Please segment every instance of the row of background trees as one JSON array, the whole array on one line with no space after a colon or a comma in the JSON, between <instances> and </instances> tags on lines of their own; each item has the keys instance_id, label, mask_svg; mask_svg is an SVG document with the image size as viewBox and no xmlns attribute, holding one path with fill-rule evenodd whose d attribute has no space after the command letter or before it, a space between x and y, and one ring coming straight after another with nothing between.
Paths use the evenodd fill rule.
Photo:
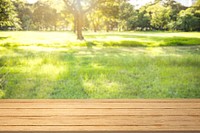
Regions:
<instances>
[{"instance_id":1,"label":"row of background trees","mask_svg":"<svg viewBox=\"0 0 200 133\"><path fill-rule=\"evenodd\" d=\"M137 10L128 0L55 0L40 0L34 4L30 4L23 0L0 0L0 30L30 30L51 31L55 31L70 30L79 31L76 29L91 30L95 32L104 30L108 32L114 30L122 31L139 30L171 30L194 31L200 31L200 0L197 1L194 5L190 7L186 7L182 5L174 0L157 0L153 3L148 3Z\"/></svg>"}]
</instances>

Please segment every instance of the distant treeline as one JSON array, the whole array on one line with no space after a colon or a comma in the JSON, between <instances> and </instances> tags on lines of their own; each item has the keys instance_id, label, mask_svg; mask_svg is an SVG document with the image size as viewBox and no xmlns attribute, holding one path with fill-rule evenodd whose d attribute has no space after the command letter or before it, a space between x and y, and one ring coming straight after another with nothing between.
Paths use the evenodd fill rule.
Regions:
<instances>
[{"instance_id":1,"label":"distant treeline","mask_svg":"<svg viewBox=\"0 0 200 133\"><path fill-rule=\"evenodd\" d=\"M150 30L161 30L166 31L170 30L183 31L200 31L200 0L197 1L194 5L190 7L186 7L178 3L174 0L157 0L153 3L149 3L137 9L127 0L104 0L106 1L96 5L92 9L83 16L83 30L104 31L124 31L139 30L143 31ZM65 6L64 0L40 0L34 4L29 4L22 0L0 0L0 30L28 30L51 31L59 31L72 30L76 31L76 20L73 13L69 7ZM84 3L82 6L84 7Z\"/></svg>"}]
</instances>

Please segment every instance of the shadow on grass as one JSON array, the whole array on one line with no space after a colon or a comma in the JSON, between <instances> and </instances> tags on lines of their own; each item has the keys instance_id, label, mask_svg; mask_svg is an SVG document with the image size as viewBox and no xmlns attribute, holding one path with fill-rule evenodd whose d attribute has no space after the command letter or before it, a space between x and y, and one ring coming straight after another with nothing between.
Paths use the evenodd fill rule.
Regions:
<instances>
[{"instance_id":1,"label":"shadow on grass","mask_svg":"<svg viewBox=\"0 0 200 133\"><path fill-rule=\"evenodd\" d=\"M33 99L37 98L38 99L48 98L52 99L57 98L61 99L66 98L64 99L88 98L83 85L82 77L79 72L79 64L75 61L79 60L75 57L74 53L54 52L49 53L34 51L27 51L18 49L14 49L12 52L19 56L13 57L6 56L0 60L1 64L8 64L7 69L11 70L7 78L7 83L5 87L4 92L5 93L3 98L20 98L25 99L23 98Z\"/></svg>"},{"instance_id":2,"label":"shadow on grass","mask_svg":"<svg viewBox=\"0 0 200 133\"><path fill-rule=\"evenodd\" d=\"M0 37L0 40L5 40L9 38L10 37Z\"/></svg>"},{"instance_id":3,"label":"shadow on grass","mask_svg":"<svg viewBox=\"0 0 200 133\"><path fill-rule=\"evenodd\" d=\"M51 94L51 98L55 98L68 99L84 99L89 98L87 94L84 90L83 82L83 78L80 72L80 67L81 67L77 58L74 53L73 53L69 52L71 53L60 54L58 60L61 62L67 62L66 66L67 68L67 69L64 73L60 74L59 78L60 80L55 82L54 88Z\"/></svg>"},{"instance_id":4,"label":"shadow on grass","mask_svg":"<svg viewBox=\"0 0 200 133\"><path fill-rule=\"evenodd\" d=\"M163 56L156 56L152 58L147 55L139 54L138 56L131 54L136 52L143 53L148 48L104 48L106 47L99 48L95 47L91 44L87 47L73 48L68 51L39 52L34 50L30 51L18 49L13 49L14 57L7 55L3 58L2 64L7 62L8 66L7 70L11 70L7 78L7 83L5 87L5 98L31 98L29 99L40 98L78 99L93 98L153 98L157 98L157 92L167 97L175 97L173 94L168 96L168 89L174 91L175 94L177 90L172 90L177 87L169 79L163 85L162 81L166 76L170 77L176 75L174 79L181 78L181 75L177 76L177 72L172 70L179 70L184 73L189 68L183 68L188 66L192 68L191 74L185 74L185 76L190 76L191 79L195 80L193 76L199 77L196 71L199 67L199 57L195 58L184 52L191 47L176 47L176 49L180 50L180 54L184 56L185 53L186 57L182 58ZM183 95L187 97L199 97L198 93L194 92L193 89L191 95L186 95L189 90ZM165 75L160 77L160 71L161 73L166 66L169 70L164 71ZM187 89L188 86L180 85L180 88ZM163 51L164 47L159 48L154 48ZM188 85L194 85L199 82L194 81L194 83ZM171 52L174 52L173 46ZM177 83L181 84L178 80ZM169 47L165 49L170 49ZM170 72L173 74L168 74Z\"/></svg>"},{"instance_id":5,"label":"shadow on grass","mask_svg":"<svg viewBox=\"0 0 200 133\"><path fill-rule=\"evenodd\" d=\"M189 37L171 36L153 36L149 35L145 36L145 34L141 35L133 34L134 35L128 34L130 35L112 34L100 35L102 34L98 35L86 35L86 37L94 39L93 41L87 42L88 45L91 44L95 46L101 45L102 46L125 46L129 47L146 46L146 47L150 46L185 46L200 45L200 38L196 37ZM99 41L97 40L102 38L105 39L105 40ZM116 38L119 38L119 40L116 40ZM107 39L109 40L106 41L106 39ZM134 40L130 40L132 39L134 39ZM135 40L136 38L138 40ZM111 38L114 37L113 39ZM129 40L127 40L128 38Z\"/></svg>"},{"instance_id":6,"label":"shadow on grass","mask_svg":"<svg viewBox=\"0 0 200 133\"><path fill-rule=\"evenodd\" d=\"M86 45L88 48L92 48L94 46L104 46L109 47L109 46L113 47L117 46L130 47L137 47L141 46L142 47L147 46L149 45L146 45L150 43L145 43L145 44L141 42L137 41L126 40L118 41L113 41L115 40L111 41L113 40L107 41L97 41L93 40L95 41L86 41Z\"/></svg>"}]
</instances>

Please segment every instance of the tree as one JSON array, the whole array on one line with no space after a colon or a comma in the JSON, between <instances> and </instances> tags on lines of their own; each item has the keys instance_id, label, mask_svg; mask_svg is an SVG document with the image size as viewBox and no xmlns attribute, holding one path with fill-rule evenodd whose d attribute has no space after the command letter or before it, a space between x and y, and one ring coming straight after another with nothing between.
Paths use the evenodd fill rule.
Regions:
<instances>
[{"instance_id":1,"label":"tree","mask_svg":"<svg viewBox=\"0 0 200 133\"><path fill-rule=\"evenodd\" d=\"M56 9L54 9L47 4L45 3L41 3L39 2L35 4L35 8L33 14L33 21L34 23L37 27L37 29L42 30L46 30L50 29L51 30L56 28L56 24L58 15Z\"/></svg>"},{"instance_id":2,"label":"tree","mask_svg":"<svg viewBox=\"0 0 200 133\"><path fill-rule=\"evenodd\" d=\"M170 15L171 11L169 7L165 7L160 3L162 2L158 2L154 4L155 5L150 6L147 8L147 12L150 13L151 19L151 26L156 29L159 30L165 30L167 29L167 25L170 21Z\"/></svg>"},{"instance_id":3,"label":"tree","mask_svg":"<svg viewBox=\"0 0 200 133\"><path fill-rule=\"evenodd\" d=\"M194 8L194 16L197 17L198 20L196 30L200 31L200 0L198 0L193 6L192 8Z\"/></svg>"},{"instance_id":4,"label":"tree","mask_svg":"<svg viewBox=\"0 0 200 133\"><path fill-rule=\"evenodd\" d=\"M25 3L24 1L20 0L16 0L14 1L13 2L14 6L15 6L16 11L18 15L17 16L19 19L21 23L21 26L22 30L30 30L33 28L31 27L33 23L32 16L31 5Z\"/></svg>"},{"instance_id":5,"label":"tree","mask_svg":"<svg viewBox=\"0 0 200 133\"><path fill-rule=\"evenodd\" d=\"M151 11L149 12L148 13L147 9L149 5L144 5L146 6L141 7L138 12L137 27L141 28L141 30L148 29L150 29L151 25L150 23L151 19Z\"/></svg>"},{"instance_id":6,"label":"tree","mask_svg":"<svg viewBox=\"0 0 200 133\"><path fill-rule=\"evenodd\" d=\"M99 4L105 0L63 0L67 8L72 14L74 17L74 24L76 27L77 35L77 39L80 40L84 40L84 38L82 33L83 23L83 19L86 13L95 7Z\"/></svg>"},{"instance_id":7,"label":"tree","mask_svg":"<svg viewBox=\"0 0 200 133\"><path fill-rule=\"evenodd\" d=\"M95 9L87 15L88 20L90 23L89 22L89 27L93 27L91 29L95 30L93 31L96 32L101 29L99 28L104 26L103 25L104 17L102 13L99 9Z\"/></svg>"},{"instance_id":8,"label":"tree","mask_svg":"<svg viewBox=\"0 0 200 133\"><path fill-rule=\"evenodd\" d=\"M120 0L105 0L105 2L101 3L98 7L102 13L104 17L104 24L106 27L106 31L109 32L109 31L115 29L113 28L117 28L118 25L119 13Z\"/></svg>"},{"instance_id":9,"label":"tree","mask_svg":"<svg viewBox=\"0 0 200 133\"><path fill-rule=\"evenodd\" d=\"M135 21L137 21L137 15L135 14L133 5L132 5L126 1L122 1L124 2L121 2L119 9L120 9L119 14L119 31L124 30L129 30L130 28L130 31L135 24L136 26Z\"/></svg>"},{"instance_id":10,"label":"tree","mask_svg":"<svg viewBox=\"0 0 200 133\"><path fill-rule=\"evenodd\" d=\"M178 25L180 30L188 31L192 31L197 30L200 28L199 24L200 26L200 17L196 16L195 11L197 10L193 8L189 8L185 10L182 10L179 14L178 21Z\"/></svg>"},{"instance_id":11,"label":"tree","mask_svg":"<svg viewBox=\"0 0 200 133\"><path fill-rule=\"evenodd\" d=\"M72 14L70 14L67 10L63 10L59 12L60 16L59 14L58 17L57 24L58 30L64 30L69 29L74 31L75 34L76 32L76 25L74 25L74 19Z\"/></svg>"},{"instance_id":12,"label":"tree","mask_svg":"<svg viewBox=\"0 0 200 133\"><path fill-rule=\"evenodd\" d=\"M174 0L165 0L164 3L164 7L172 8L171 9L170 18L172 21L176 21L178 16L178 14L181 10L185 10L187 8Z\"/></svg>"},{"instance_id":13,"label":"tree","mask_svg":"<svg viewBox=\"0 0 200 133\"><path fill-rule=\"evenodd\" d=\"M16 14L15 8L11 0L0 0L0 29L4 29L5 30L9 28L10 27L20 28L19 22L20 23L19 19L17 17L17 12Z\"/></svg>"},{"instance_id":14,"label":"tree","mask_svg":"<svg viewBox=\"0 0 200 133\"><path fill-rule=\"evenodd\" d=\"M168 8L170 11L170 15L169 13L170 18L170 22L169 22L167 27L168 27L169 30L177 30L177 21L178 15L181 10L185 10L187 8L174 0L164 0L164 7Z\"/></svg>"},{"instance_id":15,"label":"tree","mask_svg":"<svg viewBox=\"0 0 200 133\"><path fill-rule=\"evenodd\" d=\"M200 0L198 0L192 7L185 9L187 10L182 10L178 15L178 28L179 30L190 31L200 31Z\"/></svg>"}]
</instances>

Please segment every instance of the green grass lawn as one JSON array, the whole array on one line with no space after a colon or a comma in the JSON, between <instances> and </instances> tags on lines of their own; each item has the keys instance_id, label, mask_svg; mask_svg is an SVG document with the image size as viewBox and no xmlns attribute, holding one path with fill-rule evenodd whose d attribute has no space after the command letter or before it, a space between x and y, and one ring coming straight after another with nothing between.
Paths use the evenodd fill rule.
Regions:
<instances>
[{"instance_id":1,"label":"green grass lawn","mask_svg":"<svg viewBox=\"0 0 200 133\"><path fill-rule=\"evenodd\" d=\"M85 32L86 41L77 41L75 34L68 32L0 32L0 98L51 98L74 98L78 99L93 98L200 98L200 33L188 33L152 32L129 32L93 33Z\"/></svg>"}]
</instances>

